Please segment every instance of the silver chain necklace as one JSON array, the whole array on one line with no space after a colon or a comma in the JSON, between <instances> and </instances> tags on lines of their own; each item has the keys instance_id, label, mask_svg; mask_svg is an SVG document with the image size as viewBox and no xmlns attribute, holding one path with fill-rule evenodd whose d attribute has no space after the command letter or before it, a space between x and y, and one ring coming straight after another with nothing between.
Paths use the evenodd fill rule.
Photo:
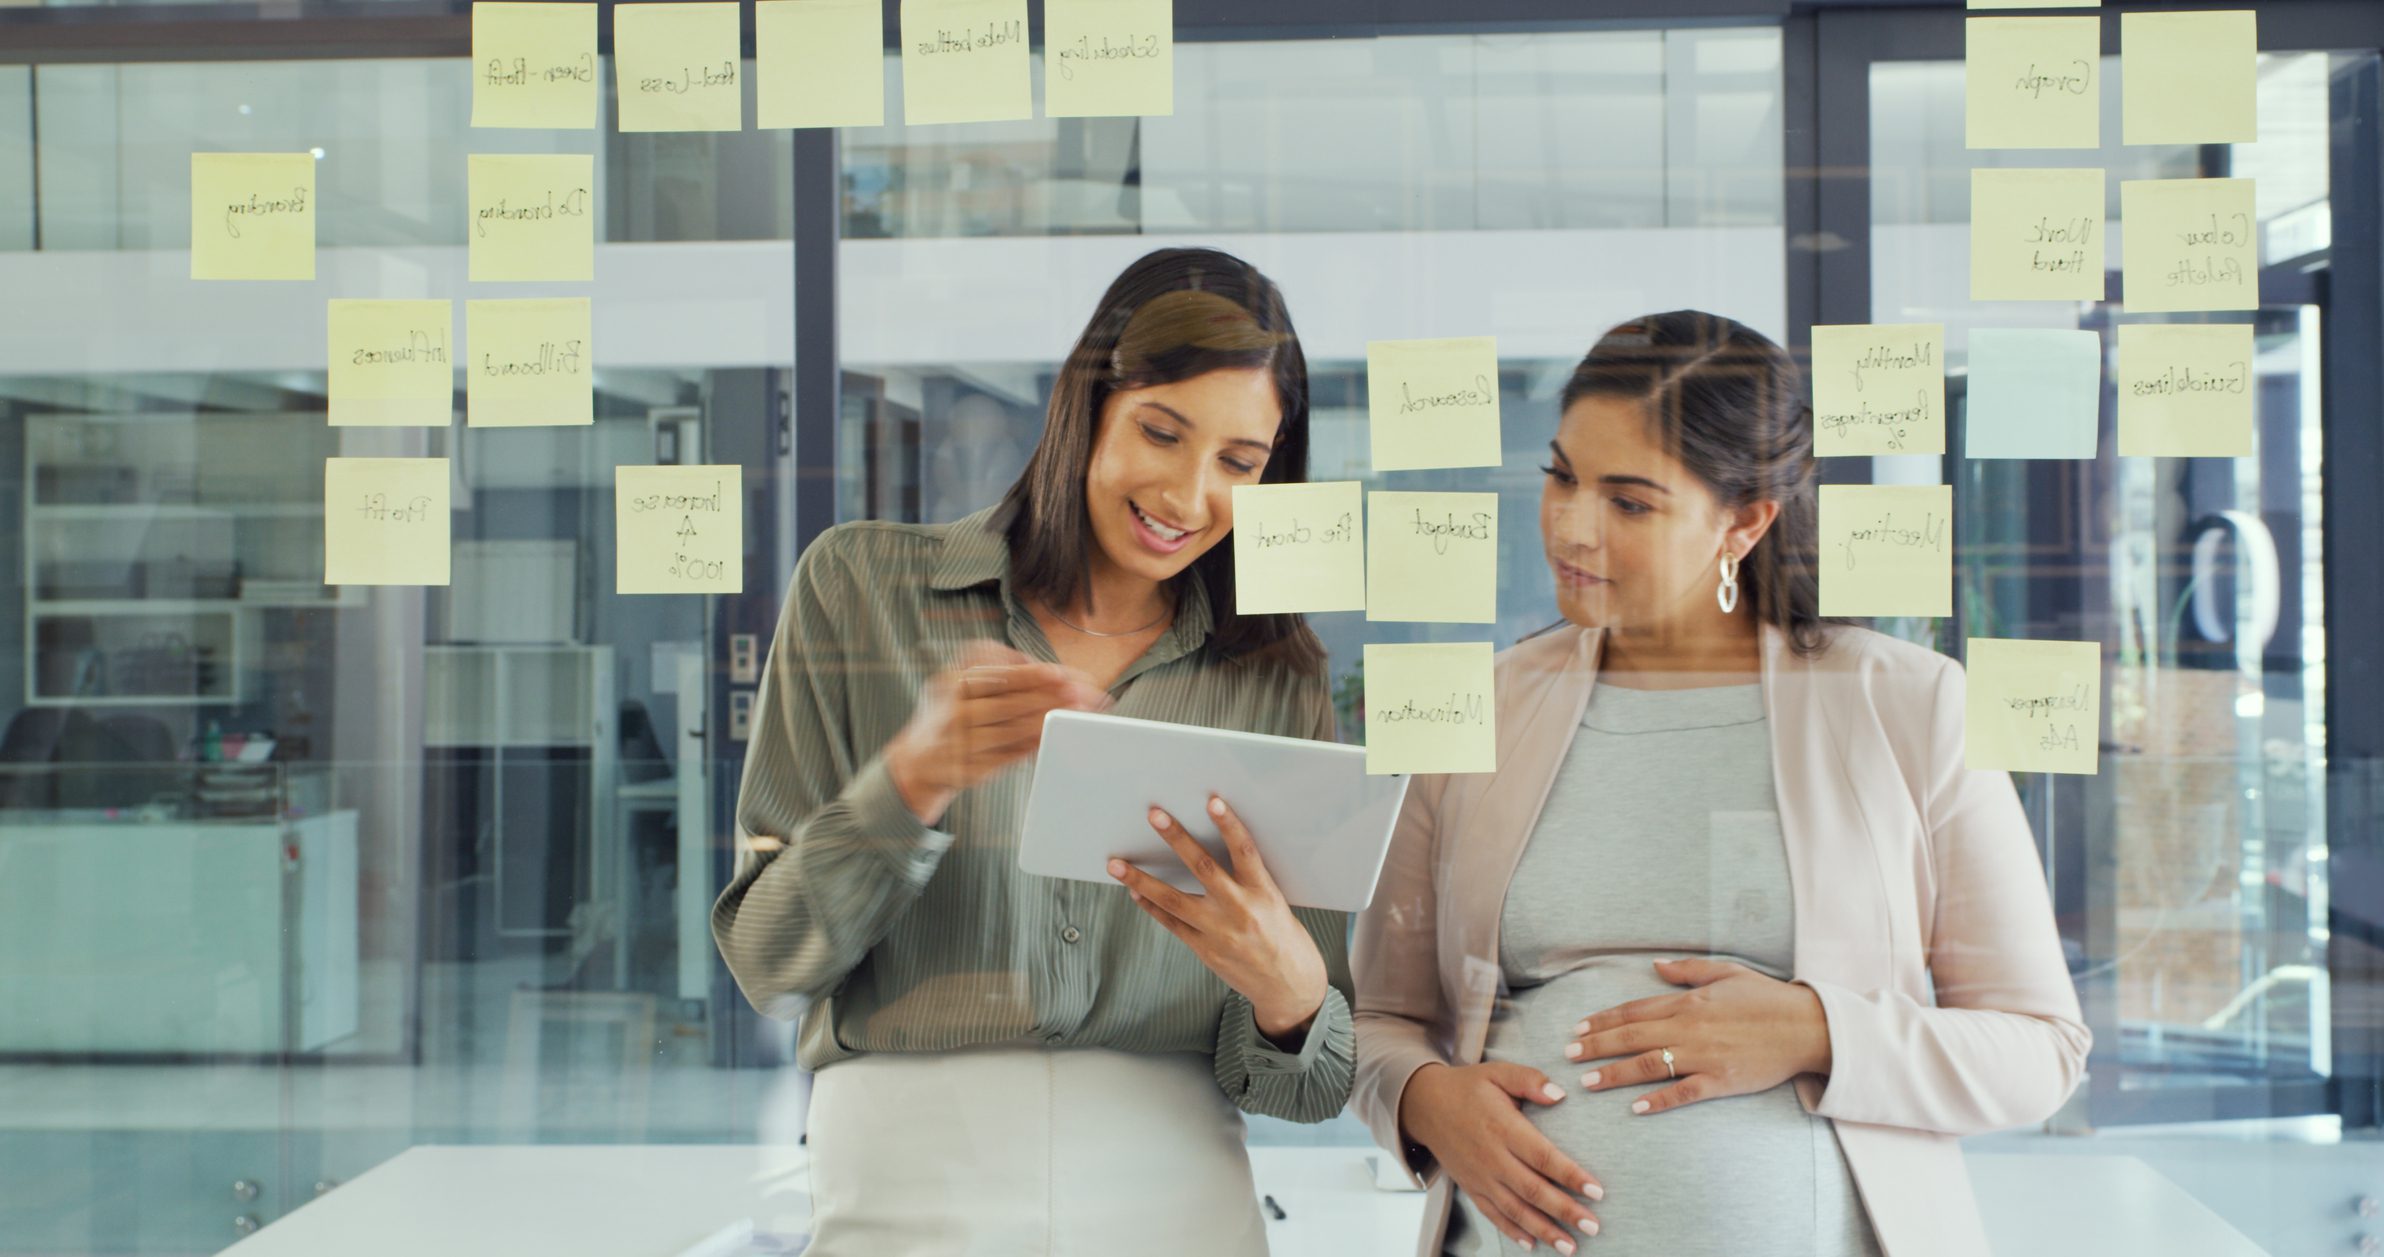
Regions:
<instances>
[{"instance_id":1,"label":"silver chain necklace","mask_svg":"<svg viewBox=\"0 0 2384 1257\"><path fill-rule=\"evenodd\" d=\"M1172 607L1162 611L1160 616L1140 627L1132 630L1109 632L1094 630L1078 625L1064 617L1055 607L1047 603L1046 608L1054 619L1066 627L1081 634L1097 638L1111 639L1131 637L1146 632L1160 624L1173 614Z\"/></svg>"}]
</instances>

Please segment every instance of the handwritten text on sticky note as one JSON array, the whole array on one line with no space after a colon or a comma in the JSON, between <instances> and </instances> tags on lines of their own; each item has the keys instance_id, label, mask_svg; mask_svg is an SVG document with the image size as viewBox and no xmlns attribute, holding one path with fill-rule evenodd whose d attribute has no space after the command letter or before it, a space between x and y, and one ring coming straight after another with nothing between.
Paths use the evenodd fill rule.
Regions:
<instances>
[{"instance_id":1,"label":"handwritten text on sticky note","mask_svg":"<svg viewBox=\"0 0 2384 1257\"><path fill-rule=\"evenodd\" d=\"M539 155L471 154L468 159L468 272L470 281L592 281L594 249L593 156L569 154Z\"/></svg>"},{"instance_id":2,"label":"handwritten text on sticky note","mask_svg":"<svg viewBox=\"0 0 2384 1257\"><path fill-rule=\"evenodd\" d=\"M191 278L198 280L312 280L315 274L315 160L310 153L194 153L191 158Z\"/></svg>"},{"instance_id":3,"label":"handwritten text on sticky note","mask_svg":"<svg viewBox=\"0 0 2384 1257\"><path fill-rule=\"evenodd\" d=\"M1493 647L1485 643L1371 644L1363 649L1364 727L1368 774L1433 773L1482 773L1496 771L1497 751Z\"/></svg>"},{"instance_id":4,"label":"handwritten text on sticky note","mask_svg":"<svg viewBox=\"0 0 2384 1257\"><path fill-rule=\"evenodd\" d=\"M2128 312L2228 311L2258 308L2258 233L2253 179L2232 178L2130 181L2121 183L2124 304Z\"/></svg>"},{"instance_id":5,"label":"handwritten text on sticky note","mask_svg":"<svg viewBox=\"0 0 2384 1257\"><path fill-rule=\"evenodd\" d=\"M472 426L541 426L593 424L592 365L589 352L592 319L590 302L584 298L525 300L472 300L466 306L467 425Z\"/></svg>"},{"instance_id":6,"label":"handwritten text on sticky note","mask_svg":"<svg viewBox=\"0 0 2384 1257\"><path fill-rule=\"evenodd\" d=\"M1356 481L1247 485L1233 488L1235 610L1240 614L1353 611L1366 606L1362 484Z\"/></svg>"},{"instance_id":7,"label":"handwritten text on sticky note","mask_svg":"<svg viewBox=\"0 0 2384 1257\"><path fill-rule=\"evenodd\" d=\"M2129 145L2193 145L2257 141L2257 19L2254 10L2231 11L2130 12L2120 15L2123 142Z\"/></svg>"},{"instance_id":8,"label":"handwritten text on sticky note","mask_svg":"<svg viewBox=\"0 0 2384 1257\"><path fill-rule=\"evenodd\" d=\"M1024 119L1033 114L1026 0L902 0L900 21L904 116L905 124L965 123Z\"/></svg>"},{"instance_id":9,"label":"handwritten text on sticky note","mask_svg":"<svg viewBox=\"0 0 2384 1257\"><path fill-rule=\"evenodd\" d=\"M616 68L619 128L624 132L738 131L743 126L742 50L738 3L671 3L651 2L614 5Z\"/></svg>"},{"instance_id":10,"label":"handwritten text on sticky note","mask_svg":"<svg viewBox=\"0 0 2384 1257\"><path fill-rule=\"evenodd\" d=\"M1491 623L1497 619L1498 494L1484 492L1374 492L1368 498L1367 620L1372 621L1419 621Z\"/></svg>"},{"instance_id":11,"label":"handwritten text on sticky note","mask_svg":"<svg viewBox=\"0 0 2384 1257\"><path fill-rule=\"evenodd\" d=\"M1969 769L2093 774L2098 770L2101 644L2088 641L2021 640L1973 637L1967 639L1965 727L1966 765Z\"/></svg>"},{"instance_id":12,"label":"handwritten text on sticky note","mask_svg":"<svg viewBox=\"0 0 2384 1257\"><path fill-rule=\"evenodd\" d=\"M328 303L328 422L333 426L446 426L452 419L455 363L451 347L453 315L451 300L333 300Z\"/></svg>"},{"instance_id":13,"label":"handwritten text on sticky note","mask_svg":"<svg viewBox=\"0 0 2384 1257\"><path fill-rule=\"evenodd\" d=\"M1494 337L1376 341L1367 344L1367 383L1372 468L1377 471L1496 466L1502 461L1497 350Z\"/></svg>"},{"instance_id":14,"label":"handwritten text on sticky note","mask_svg":"<svg viewBox=\"0 0 2384 1257\"><path fill-rule=\"evenodd\" d=\"M1045 114L1050 117L1113 116L1161 116L1173 114L1173 0L1045 0Z\"/></svg>"},{"instance_id":15,"label":"handwritten text on sticky note","mask_svg":"<svg viewBox=\"0 0 2384 1257\"><path fill-rule=\"evenodd\" d=\"M2041 458L2092 459L2096 451L2102 379L2102 344L2098 333L2082 330L1974 328L1969 335L1965 454L1968 458Z\"/></svg>"},{"instance_id":16,"label":"handwritten text on sticky note","mask_svg":"<svg viewBox=\"0 0 2384 1257\"><path fill-rule=\"evenodd\" d=\"M330 457L325 461L324 500L326 585L449 585L450 525L450 484L447 458L362 458Z\"/></svg>"},{"instance_id":17,"label":"handwritten text on sticky note","mask_svg":"<svg viewBox=\"0 0 2384 1257\"><path fill-rule=\"evenodd\" d=\"M735 465L655 466L617 465L615 489L618 594L741 593L744 570L743 556L741 468Z\"/></svg>"},{"instance_id":18,"label":"handwritten text on sticky note","mask_svg":"<svg viewBox=\"0 0 2384 1257\"><path fill-rule=\"evenodd\" d=\"M1812 332L1815 451L1820 456L1943 453L1945 404L1944 327L1940 324L1816 325Z\"/></svg>"},{"instance_id":19,"label":"handwritten text on sticky note","mask_svg":"<svg viewBox=\"0 0 2384 1257\"><path fill-rule=\"evenodd\" d=\"M597 5L589 3L502 3L483 0L472 7L473 83L471 126L592 130L598 103L597 58Z\"/></svg>"},{"instance_id":20,"label":"handwritten text on sticky note","mask_svg":"<svg viewBox=\"0 0 2384 1257\"><path fill-rule=\"evenodd\" d=\"M764 129L787 128L880 126L885 122L885 98L882 11L878 0L758 0L756 7L756 124Z\"/></svg>"},{"instance_id":21,"label":"handwritten text on sticky note","mask_svg":"<svg viewBox=\"0 0 2384 1257\"><path fill-rule=\"evenodd\" d=\"M1973 149L2038 148L2097 148L2100 143L2100 21L2093 17L1974 18L1966 21L1966 147Z\"/></svg>"},{"instance_id":22,"label":"handwritten text on sticky note","mask_svg":"<svg viewBox=\"0 0 2384 1257\"><path fill-rule=\"evenodd\" d=\"M1977 169L1972 171L1971 292L1973 300L2033 300L2100 301L2105 293L2104 213L2105 177L2101 169Z\"/></svg>"},{"instance_id":23,"label":"handwritten text on sticky note","mask_svg":"<svg viewBox=\"0 0 2384 1257\"><path fill-rule=\"evenodd\" d=\"M1950 486L1822 485L1819 490L1820 553L1819 570L1821 613L1826 616L1947 616L1952 612L1952 491Z\"/></svg>"},{"instance_id":24,"label":"handwritten text on sticky note","mask_svg":"<svg viewBox=\"0 0 2384 1257\"><path fill-rule=\"evenodd\" d=\"M2243 457L2253 454L2255 410L2254 335L2251 324L2125 324L2118 326L2118 453L2128 457Z\"/></svg>"}]
</instances>

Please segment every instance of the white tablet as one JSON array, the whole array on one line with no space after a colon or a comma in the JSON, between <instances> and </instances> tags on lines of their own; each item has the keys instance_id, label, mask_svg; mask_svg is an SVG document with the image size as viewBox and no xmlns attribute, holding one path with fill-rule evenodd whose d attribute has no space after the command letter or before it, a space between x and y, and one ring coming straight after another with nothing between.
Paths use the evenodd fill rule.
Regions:
<instances>
[{"instance_id":1,"label":"white tablet","mask_svg":"<svg viewBox=\"0 0 2384 1257\"><path fill-rule=\"evenodd\" d=\"M1277 884L1291 905L1354 912L1370 903L1408 783L1407 775L1367 776L1363 747L1070 711L1047 715L1021 838L1019 866L1029 874L1117 885L1105 869L1110 857L1125 859L1182 890L1198 894L1202 887L1146 820L1149 807L1161 806L1220 861L1231 863L1205 803L1212 792L1222 797L1246 823Z\"/></svg>"}]
</instances>

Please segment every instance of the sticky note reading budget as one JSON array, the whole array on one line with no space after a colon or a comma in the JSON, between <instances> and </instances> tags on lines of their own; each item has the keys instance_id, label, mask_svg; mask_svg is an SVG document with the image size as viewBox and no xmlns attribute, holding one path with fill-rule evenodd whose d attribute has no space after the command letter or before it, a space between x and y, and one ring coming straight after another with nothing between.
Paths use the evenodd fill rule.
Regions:
<instances>
[{"instance_id":1,"label":"sticky note reading budget","mask_svg":"<svg viewBox=\"0 0 2384 1257\"><path fill-rule=\"evenodd\" d=\"M2125 457L2244 457L2253 454L2255 413L2254 336L2251 324L2128 324L2118 327L2117 387L2118 452Z\"/></svg>"},{"instance_id":2,"label":"sticky note reading budget","mask_svg":"<svg viewBox=\"0 0 2384 1257\"><path fill-rule=\"evenodd\" d=\"M2254 181L2246 178L2122 181L2123 304L2128 312L2228 311L2257 309L2259 270Z\"/></svg>"},{"instance_id":3,"label":"sticky note reading budget","mask_svg":"<svg viewBox=\"0 0 2384 1257\"><path fill-rule=\"evenodd\" d=\"M191 278L197 280L312 280L315 275L315 160L311 154L194 153L191 158Z\"/></svg>"},{"instance_id":4,"label":"sticky note reading budget","mask_svg":"<svg viewBox=\"0 0 2384 1257\"><path fill-rule=\"evenodd\" d=\"M902 86L905 124L939 124L1027 119L1033 115L1026 0L902 0L900 11Z\"/></svg>"},{"instance_id":5,"label":"sticky note reading budget","mask_svg":"<svg viewBox=\"0 0 2384 1257\"><path fill-rule=\"evenodd\" d=\"M1826 616L1947 616L1952 612L1952 491L1950 486L1822 485L1819 490L1820 557L1819 570L1821 613Z\"/></svg>"},{"instance_id":6,"label":"sticky note reading budget","mask_svg":"<svg viewBox=\"0 0 2384 1257\"><path fill-rule=\"evenodd\" d=\"M1362 483L1355 481L1236 486L1233 490L1233 546L1236 613L1251 614L1356 611L1366 606Z\"/></svg>"},{"instance_id":7,"label":"sticky note reading budget","mask_svg":"<svg viewBox=\"0 0 2384 1257\"><path fill-rule=\"evenodd\" d=\"M471 126L497 128L594 129L598 102L597 57L597 5L589 3L499 3L483 0L472 7L473 92Z\"/></svg>"},{"instance_id":8,"label":"sticky note reading budget","mask_svg":"<svg viewBox=\"0 0 2384 1257\"><path fill-rule=\"evenodd\" d=\"M1496 466L1502 461L1496 340L1488 337L1368 342L1367 349L1367 384L1372 467L1377 471Z\"/></svg>"},{"instance_id":9,"label":"sticky note reading budget","mask_svg":"<svg viewBox=\"0 0 2384 1257\"><path fill-rule=\"evenodd\" d=\"M618 4L613 10L619 129L624 132L738 131L743 125L741 74L743 56L738 3L643 3Z\"/></svg>"},{"instance_id":10,"label":"sticky note reading budget","mask_svg":"<svg viewBox=\"0 0 2384 1257\"><path fill-rule=\"evenodd\" d=\"M453 313L451 300L333 300L328 303L328 423L333 426L446 426L452 419L455 363L451 348Z\"/></svg>"},{"instance_id":11,"label":"sticky note reading budget","mask_svg":"<svg viewBox=\"0 0 2384 1257\"><path fill-rule=\"evenodd\" d=\"M1476 492L1374 492L1367 499L1367 617L1369 621L1496 622L1498 494Z\"/></svg>"},{"instance_id":12,"label":"sticky note reading budget","mask_svg":"<svg viewBox=\"0 0 2384 1257\"><path fill-rule=\"evenodd\" d=\"M655 466L617 465L615 481L617 588L619 594L742 593L744 568L743 556L741 467L734 465Z\"/></svg>"},{"instance_id":13,"label":"sticky note reading budget","mask_svg":"<svg viewBox=\"0 0 2384 1257\"><path fill-rule=\"evenodd\" d=\"M1937 454L1944 453L1945 381L1943 324L1885 324L1877 325L1817 325L1812 330L1812 366L1816 455L1847 456L1908 453Z\"/></svg>"},{"instance_id":14,"label":"sticky note reading budget","mask_svg":"<svg viewBox=\"0 0 2384 1257\"><path fill-rule=\"evenodd\" d=\"M1045 114L1049 117L1119 116L1165 116L1174 113L1173 61L1173 0L1045 0Z\"/></svg>"},{"instance_id":15,"label":"sticky note reading budget","mask_svg":"<svg viewBox=\"0 0 2384 1257\"><path fill-rule=\"evenodd\" d=\"M1966 20L1966 147L1973 149L2036 148L2097 148L2100 143L2100 21L2093 17L1979 18Z\"/></svg>"},{"instance_id":16,"label":"sticky note reading budget","mask_svg":"<svg viewBox=\"0 0 2384 1257\"><path fill-rule=\"evenodd\" d=\"M2095 456L2100 405L2102 350L2098 333L2074 330L1973 328L1969 340L1965 456L1969 458L2045 458L2090 459Z\"/></svg>"},{"instance_id":17,"label":"sticky note reading budget","mask_svg":"<svg viewBox=\"0 0 2384 1257\"><path fill-rule=\"evenodd\" d=\"M756 7L756 124L763 129L821 127L880 126L885 122L885 98L882 15L879 0L758 0Z\"/></svg>"},{"instance_id":18,"label":"sticky note reading budget","mask_svg":"<svg viewBox=\"0 0 2384 1257\"><path fill-rule=\"evenodd\" d=\"M324 482L325 584L448 586L451 526L449 464L446 458L367 458L327 457Z\"/></svg>"},{"instance_id":19,"label":"sticky note reading budget","mask_svg":"<svg viewBox=\"0 0 2384 1257\"><path fill-rule=\"evenodd\" d=\"M593 279L594 228L592 155L511 155L471 154L468 159L468 274L470 281L588 281Z\"/></svg>"},{"instance_id":20,"label":"sticky note reading budget","mask_svg":"<svg viewBox=\"0 0 2384 1257\"><path fill-rule=\"evenodd\" d=\"M2100 169L1977 169L1972 171L1971 290L1972 300L2033 300L2100 301L2105 295L2105 261L2102 229L2105 207L2105 172Z\"/></svg>"},{"instance_id":21,"label":"sticky note reading budget","mask_svg":"<svg viewBox=\"0 0 2384 1257\"><path fill-rule=\"evenodd\" d=\"M468 426L543 426L593 424L590 304L586 298L521 300L472 300L466 308Z\"/></svg>"},{"instance_id":22,"label":"sticky note reading budget","mask_svg":"<svg viewBox=\"0 0 2384 1257\"><path fill-rule=\"evenodd\" d=\"M1368 774L1433 773L1483 773L1495 771L1497 756L1493 648L1487 641L1478 643L1372 644L1363 647L1364 731Z\"/></svg>"},{"instance_id":23,"label":"sticky note reading budget","mask_svg":"<svg viewBox=\"0 0 2384 1257\"><path fill-rule=\"evenodd\" d=\"M2091 774L2098 771L2101 646L2097 642L1971 638L1966 643L1965 759L1968 769Z\"/></svg>"},{"instance_id":24,"label":"sticky note reading budget","mask_svg":"<svg viewBox=\"0 0 2384 1257\"><path fill-rule=\"evenodd\" d=\"M2257 19L2253 10L2124 14L2120 16L2123 141L2129 145L2172 145L2256 142L2257 138Z\"/></svg>"}]
</instances>

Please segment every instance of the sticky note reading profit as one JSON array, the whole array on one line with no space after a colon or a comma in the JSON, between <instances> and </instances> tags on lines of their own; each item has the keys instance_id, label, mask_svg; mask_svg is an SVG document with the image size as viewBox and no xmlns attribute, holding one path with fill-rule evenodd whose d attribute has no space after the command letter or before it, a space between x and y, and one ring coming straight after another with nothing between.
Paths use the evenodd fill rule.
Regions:
<instances>
[{"instance_id":1,"label":"sticky note reading profit","mask_svg":"<svg viewBox=\"0 0 2384 1257\"><path fill-rule=\"evenodd\" d=\"M2127 324L2118 327L2117 383L2118 452L2125 457L2242 457L2252 455L2255 413L2254 334L2250 324Z\"/></svg>"},{"instance_id":2,"label":"sticky note reading profit","mask_svg":"<svg viewBox=\"0 0 2384 1257\"><path fill-rule=\"evenodd\" d=\"M617 590L619 594L742 593L743 569L741 466L733 465L658 466L623 465L615 467Z\"/></svg>"},{"instance_id":3,"label":"sticky note reading profit","mask_svg":"<svg viewBox=\"0 0 2384 1257\"><path fill-rule=\"evenodd\" d=\"M1361 481L1236 486L1233 490L1233 547L1236 612L1240 614L1353 611L1366 607L1363 498Z\"/></svg>"},{"instance_id":4,"label":"sticky note reading profit","mask_svg":"<svg viewBox=\"0 0 2384 1257\"><path fill-rule=\"evenodd\" d=\"M2105 256L2102 229L2105 207L2105 172L2100 169L1977 169L1972 171L1971 290L1972 300L2031 300L2100 301L2105 295Z\"/></svg>"},{"instance_id":5,"label":"sticky note reading profit","mask_svg":"<svg viewBox=\"0 0 2384 1257\"><path fill-rule=\"evenodd\" d=\"M2123 301L2127 312L2227 311L2257 309L2259 272L2254 180L2246 178L2122 181Z\"/></svg>"},{"instance_id":6,"label":"sticky note reading profit","mask_svg":"<svg viewBox=\"0 0 2384 1257\"><path fill-rule=\"evenodd\" d=\"M879 126L885 122L885 98L882 15L879 0L758 0L756 7L756 124L763 129L818 127Z\"/></svg>"},{"instance_id":7,"label":"sticky note reading profit","mask_svg":"<svg viewBox=\"0 0 2384 1257\"><path fill-rule=\"evenodd\" d=\"M2093 774L2098 771L2101 646L2097 642L1971 638L1967 639L1965 726L1966 765L1969 769Z\"/></svg>"},{"instance_id":8,"label":"sticky note reading profit","mask_svg":"<svg viewBox=\"0 0 2384 1257\"><path fill-rule=\"evenodd\" d=\"M1969 338L1965 457L2093 459L2096 452L2101 383L2102 347L2097 332L2073 330L1973 328Z\"/></svg>"},{"instance_id":9,"label":"sticky note reading profit","mask_svg":"<svg viewBox=\"0 0 2384 1257\"><path fill-rule=\"evenodd\" d=\"M1110 116L1165 116L1174 113L1173 62L1173 0L1045 0L1045 115L1051 117Z\"/></svg>"},{"instance_id":10,"label":"sticky note reading profit","mask_svg":"<svg viewBox=\"0 0 2384 1257\"><path fill-rule=\"evenodd\" d=\"M470 281L588 281L593 279L594 229L592 155L511 155L471 154L468 159L468 272Z\"/></svg>"},{"instance_id":11,"label":"sticky note reading profit","mask_svg":"<svg viewBox=\"0 0 2384 1257\"><path fill-rule=\"evenodd\" d=\"M2097 148L2100 143L2100 20L2094 17L1973 18L1966 21L1966 147L1973 149L2038 148Z\"/></svg>"},{"instance_id":12,"label":"sticky note reading profit","mask_svg":"<svg viewBox=\"0 0 2384 1257\"><path fill-rule=\"evenodd\" d=\"M1367 349L1367 384L1372 467L1376 471L1495 466L1502 461L1496 340L1488 337L1368 342Z\"/></svg>"},{"instance_id":13,"label":"sticky note reading profit","mask_svg":"<svg viewBox=\"0 0 2384 1257\"><path fill-rule=\"evenodd\" d=\"M963 123L1025 119L1033 115L1026 0L901 0L900 17L902 84L905 124Z\"/></svg>"},{"instance_id":14,"label":"sticky note reading profit","mask_svg":"<svg viewBox=\"0 0 2384 1257\"><path fill-rule=\"evenodd\" d=\"M2255 11L2128 12L2120 15L2123 142L2129 145L2174 145L2254 142L2257 136L2257 21Z\"/></svg>"},{"instance_id":15,"label":"sticky note reading profit","mask_svg":"<svg viewBox=\"0 0 2384 1257\"><path fill-rule=\"evenodd\" d=\"M198 280L312 280L315 275L315 158L302 154L194 153L191 158L191 278Z\"/></svg>"},{"instance_id":16,"label":"sticky note reading profit","mask_svg":"<svg viewBox=\"0 0 2384 1257\"><path fill-rule=\"evenodd\" d=\"M446 300L333 300L328 303L328 423L333 426L446 426L452 419L455 362L452 347L453 302Z\"/></svg>"},{"instance_id":17,"label":"sticky note reading profit","mask_svg":"<svg viewBox=\"0 0 2384 1257\"><path fill-rule=\"evenodd\" d=\"M1812 369L1816 455L1943 454L1946 405L1943 324L1882 324L1878 325L1818 325L1812 329Z\"/></svg>"},{"instance_id":18,"label":"sticky note reading profit","mask_svg":"<svg viewBox=\"0 0 2384 1257\"><path fill-rule=\"evenodd\" d=\"M568 129L594 129L598 104L597 55L597 5L586 3L499 3L483 0L472 7L473 82L472 127Z\"/></svg>"},{"instance_id":19,"label":"sticky note reading profit","mask_svg":"<svg viewBox=\"0 0 2384 1257\"><path fill-rule=\"evenodd\" d=\"M1497 757L1493 649L1487 641L1478 643L1370 644L1363 649L1364 729L1368 774L1431 773L1479 773L1495 771Z\"/></svg>"},{"instance_id":20,"label":"sticky note reading profit","mask_svg":"<svg viewBox=\"0 0 2384 1257\"><path fill-rule=\"evenodd\" d=\"M1486 492L1375 492L1368 496L1367 577L1367 617L1369 621L1496 622L1498 494Z\"/></svg>"},{"instance_id":21,"label":"sticky note reading profit","mask_svg":"<svg viewBox=\"0 0 2384 1257\"><path fill-rule=\"evenodd\" d=\"M626 132L736 131L742 129L742 47L738 3L622 3L613 8L619 130Z\"/></svg>"},{"instance_id":22,"label":"sticky note reading profit","mask_svg":"<svg viewBox=\"0 0 2384 1257\"><path fill-rule=\"evenodd\" d=\"M1952 491L1950 486L1822 485L1819 490L1820 555L1819 570L1821 613L1826 616L1947 616L1952 611Z\"/></svg>"},{"instance_id":23,"label":"sticky note reading profit","mask_svg":"<svg viewBox=\"0 0 2384 1257\"><path fill-rule=\"evenodd\" d=\"M541 426L592 424L591 304L586 298L521 300L471 300L466 304L467 384L467 422L469 426Z\"/></svg>"},{"instance_id":24,"label":"sticky note reading profit","mask_svg":"<svg viewBox=\"0 0 2384 1257\"><path fill-rule=\"evenodd\" d=\"M450 582L450 468L447 458L366 458L330 457L324 462L325 584L447 586Z\"/></svg>"}]
</instances>

